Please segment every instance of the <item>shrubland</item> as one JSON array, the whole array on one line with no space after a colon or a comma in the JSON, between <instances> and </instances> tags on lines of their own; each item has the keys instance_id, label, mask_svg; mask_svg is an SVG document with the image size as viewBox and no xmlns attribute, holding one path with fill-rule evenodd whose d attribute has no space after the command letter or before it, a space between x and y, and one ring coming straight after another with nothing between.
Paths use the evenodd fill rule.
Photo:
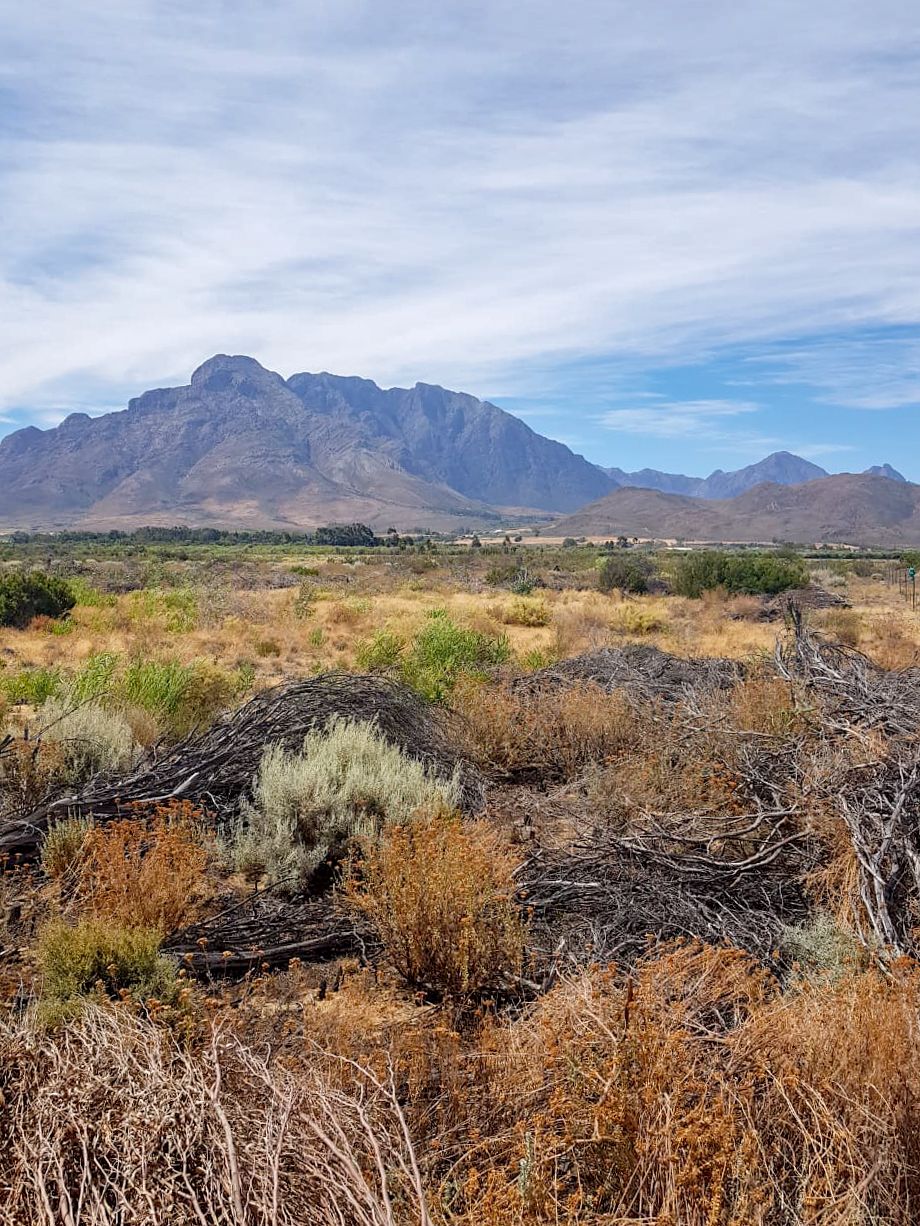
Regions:
<instances>
[{"instance_id":1,"label":"shrubland","mask_svg":"<svg viewBox=\"0 0 920 1226\"><path fill-rule=\"evenodd\" d=\"M806 612L799 630L767 598L808 583L809 564L785 551L655 553L642 547L535 546L485 540L478 550L393 544L322 552L305 543L176 539L53 545L75 600L71 608L0 630L0 688L8 737L0 753L0 846L14 849L17 832L42 831L34 852L10 852L0 875L0 1222L335 1223L339 1226L576 1226L816 1226L833 1222L909 1226L920 1201L920 1112L917 785L920 624L879 567L819 558L810 569L834 576L847 605ZM333 671L339 703L294 737L280 715L241 719L267 687Z\"/></svg>"}]
</instances>

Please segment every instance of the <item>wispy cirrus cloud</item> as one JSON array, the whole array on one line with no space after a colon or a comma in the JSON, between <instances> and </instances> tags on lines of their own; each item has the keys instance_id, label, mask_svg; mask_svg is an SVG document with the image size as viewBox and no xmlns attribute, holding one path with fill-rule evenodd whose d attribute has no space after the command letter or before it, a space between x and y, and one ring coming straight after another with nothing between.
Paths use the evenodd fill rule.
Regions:
<instances>
[{"instance_id":1,"label":"wispy cirrus cloud","mask_svg":"<svg viewBox=\"0 0 920 1226\"><path fill-rule=\"evenodd\" d=\"M820 337L803 343L779 346L748 360L757 370L757 382L807 387L823 400L853 409L882 410L920 407L920 339L912 335L875 335L870 331L867 335L825 338Z\"/></svg>"},{"instance_id":2,"label":"wispy cirrus cloud","mask_svg":"<svg viewBox=\"0 0 920 1226\"><path fill-rule=\"evenodd\" d=\"M73 0L66 6L5 5L0 93L0 404L28 412L109 406L129 390L179 380L215 351L249 352L282 373L323 368L395 382L434 381L487 395L535 392L558 371L583 358L603 358L638 370L709 358L732 346L797 342L798 352L755 378L798 380L820 398L848 394L854 407L913 403L910 353L891 351L888 383L877 393L859 378L860 352L812 342L816 334L916 324L920 318L920 171L915 156L916 116L920 108L920 10L908 0L817 0L806 8L787 0L759 6L581 0L563 9L547 0L451 0L435 6L415 0L228 6L220 0ZM691 390L682 411L612 400L608 414L649 412L604 423L619 436L745 446L791 438L788 424L752 434L750 411L718 412ZM571 393L565 411L588 430L597 414Z\"/></svg>"},{"instance_id":3,"label":"wispy cirrus cloud","mask_svg":"<svg viewBox=\"0 0 920 1226\"><path fill-rule=\"evenodd\" d=\"M612 409L599 416L598 421L608 429L623 433L670 439L706 436L712 438L724 438L724 431L719 424L725 420L758 412L759 405L750 402L715 400L698 400L664 403L640 407Z\"/></svg>"}]
</instances>

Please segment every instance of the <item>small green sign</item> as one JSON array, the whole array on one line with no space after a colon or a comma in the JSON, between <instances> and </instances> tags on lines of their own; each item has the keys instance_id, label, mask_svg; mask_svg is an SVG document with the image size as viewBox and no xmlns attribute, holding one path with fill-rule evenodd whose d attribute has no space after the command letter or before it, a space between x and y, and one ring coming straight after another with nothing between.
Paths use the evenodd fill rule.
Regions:
<instances>
[{"instance_id":1,"label":"small green sign","mask_svg":"<svg viewBox=\"0 0 920 1226\"><path fill-rule=\"evenodd\" d=\"M908 568L907 574L908 578L912 580L915 578L916 572L915 568L912 566Z\"/></svg>"}]
</instances>

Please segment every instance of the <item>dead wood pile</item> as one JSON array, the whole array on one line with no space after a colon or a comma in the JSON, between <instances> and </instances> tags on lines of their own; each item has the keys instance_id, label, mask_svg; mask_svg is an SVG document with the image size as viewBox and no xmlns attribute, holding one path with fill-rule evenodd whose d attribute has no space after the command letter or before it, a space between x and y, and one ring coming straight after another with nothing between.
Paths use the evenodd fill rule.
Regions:
<instances>
[{"instance_id":1,"label":"dead wood pile","mask_svg":"<svg viewBox=\"0 0 920 1226\"><path fill-rule=\"evenodd\" d=\"M172 935L164 947L198 974L235 975L264 966L273 968L286 965L293 959L317 961L354 954L365 954L375 946L372 935L357 917L349 916L339 909L331 892L316 899L291 898L267 889L236 900L208 918Z\"/></svg>"},{"instance_id":2,"label":"dead wood pile","mask_svg":"<svg viewBox=\"0 0 920 1226\"><path fill-rule=\"evenodd\" d=\"M54 798L23 818L0 825L0 854L33 856L50 822L68 815L91 815L99 822L121 815L132 806L149 806L177 800L189 801L216 816L230 816L250 789L266 746L278 743L290 751L300 748L307 733L325 727L337 717L374 723L388 741L445 776L460 770L462 806L470 810L480 807L484 790L480 776L452 744L448 719L409 688L384 678L344 673L331 673L264 691L230 717L166 750L156 746L132 774L97 779L75 795Z\"/></svg>"},{"instance_id":3,"label":"dead wood pile","mask_svg":"<svg viewBox=\"0 0 920 1226\"><path fill-rule=\"evenodd\" d=\"M586 957L630 964L646 950L649 939L698 938L708 942L729 943L767 961L776 948L784 925L803 922L809 909L800 881L805 868L811 864L812 850L790 809L762 809L756 813L727 817L701 813L678 818L650 814L638 815L626 834L597 831L560 850L538 850L520 869L521 883L539 929L562 936L570 956L582 961Z\"/></svg>"},{"instance_id":4,"label":"dead wood pile","mask_svg":"<svg viewBox=\"0 0 920 1226\"><path fill-rule=\"evenodd\" d=\"M799 610L809 610L846 609L851 607L850 602L840 595L813 585L805 588L789 590L764 599L756 620L769 622L780 621L790 616L793 607Z\"/></svg>"},{"instance_id":5,"label":"dead wood pile","mask_svg":"<svg viewBox=\"0 0 920 1226\"><path fill-rule=\"evenodd\" d=\"M920 669L885 670L856 650L828 640L808 629L799 610L793 611L794 635L776 651L778 673L800 687L816 708L816 725L826 742L850 748L827 783L825 800L844 821L858 869L861 908L855 918L865 945L882 956L920 956L920 748Z\"/></svg>"},{"instance_id":6,"label":"dead wood pile","mask_svg":"<svg viewBox=\"0 0 920 1226\"><path fill-rule=\"evenodd\" d=\"M517 679L511 685L518 692L531 693L589 683L594 684L609 692L622 689L635 698L678 701L691 691L729 688L743 677L743 668L735 661L717 658L684 659L662 651L650 645L630 644L617 648L605 648L585 653Z\"/></svg>"}]
</instances>

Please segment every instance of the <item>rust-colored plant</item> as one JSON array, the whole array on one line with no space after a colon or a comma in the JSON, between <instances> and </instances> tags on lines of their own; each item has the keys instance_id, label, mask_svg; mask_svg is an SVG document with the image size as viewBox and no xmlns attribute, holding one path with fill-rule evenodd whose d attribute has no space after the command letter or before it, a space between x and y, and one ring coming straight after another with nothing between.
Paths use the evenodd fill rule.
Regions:
<instances>
[{"instance_id":1,"label":"rust-colored plant","mask_svg":"<svg viewBox=\"0 0 920 1226\"><path fill-rule=\"evenodd\" d=\"M129 926L141 926L167 933L194 919L204 894L207 855L198 824L200 812L186 802L158 808L149 820L125 819L90 828L83 845L76 896L83 910L92 917Z\"/></svg>"},{"instance_id":2,"label":"rust-colored plant","mask_svg":"<svg viewBox=\"0 0 920 1226\"><path fill-rule=\"evenodd\" d=\"M465 826L458 815L437 813L385 831L377 843L365 843L362 858L352 860L343 882L346 901L369 919L380 936L391 964L408 984L461 1000L501 987L508 977L520 971L523 959L525 927L515 895L514 872L517 861L495 830L482 821Z\"/></svg>"}]
</instances>

